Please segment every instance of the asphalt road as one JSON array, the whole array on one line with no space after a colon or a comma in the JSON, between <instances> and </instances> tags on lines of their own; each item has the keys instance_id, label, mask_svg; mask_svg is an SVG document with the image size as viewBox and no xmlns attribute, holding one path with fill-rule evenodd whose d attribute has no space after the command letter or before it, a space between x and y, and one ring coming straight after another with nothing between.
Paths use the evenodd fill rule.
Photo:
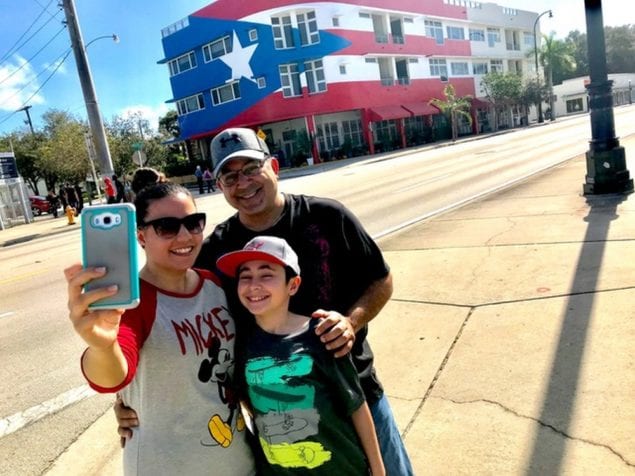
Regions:
<instances>
[{"instance_id":1,"label":"asphalt road","mask_svg":"<svg viewBox=\"0 0 635 476\"><path fill-rule=\"evenodd\" d=\"M89 425L111 405L112 396L91 396L79 371L78 361L83 345L73 332L66 316L65 288L61 269L80 258L79 231L74 231L0 249L2 272L0 279L0 383L0 474L41 474L55 457L61 452ZM429 150L414 151L389 159L378 157L361 161L328 164L320 173L283 180L281 187L283 191L333 197L341 201L355 212L372 235L379 237L515 182L585 152L590 138L589 117L584 115L488 138ZM199 209L208 213L208 231L232 212L219 193L198 198ZM626 107L615 110L616 130L621 137L635 133L635 107ZM580 176L580 191L585 180Z\"/></svg>"}]
</instances>

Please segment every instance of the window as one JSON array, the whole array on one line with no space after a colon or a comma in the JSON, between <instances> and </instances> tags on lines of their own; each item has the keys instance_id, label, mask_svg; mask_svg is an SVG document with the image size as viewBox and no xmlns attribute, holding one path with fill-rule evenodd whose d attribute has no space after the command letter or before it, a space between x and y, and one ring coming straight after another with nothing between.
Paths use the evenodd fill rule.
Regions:
<instances>
[{"instance_id":1,"label":"window","mask_svg":"<svg viewBox=\"0 0 635 476\"><path fill-rule=\"evenodd\" d=\"M345 75L347 74L346 65L339 65L339 71L341 75Z\"/></svg>"},{"instance_id":2,"label":"window","mask_svg":"<svg viewBox=\"0 0 635 476\"><path fill-rule=\"evenodd\" d=\"M258 40L258 32L256 29L253 29L249 30L249 40L252 42L254 42Z\"/></svg>"},{"instance_id":3,"label":"window","mask_svg":"<svg viewBox=\"0 0 635 476\"><path fill-rule=\"evenodd\" d=\"M490 69L492 73L503 73L503 60L491 60L490 63Z\"/></svg>"},{"instance_id":4,"label":"window","mask_svg":"<svg viewBox=\"0 0 635 476\"><path fill-rule=\"evenodd\" d=\"M364 144L363 132L360 120L346 120L341 122L342 124L344 141L350 141L353 146L360 146Z\"/></svg>"},{"instance_id":5,"label":"window","mask_svg":"<svg viewBox=\"0 0 635 476\"><path fill-rule=\"evenodd\" d=\"M370 13L360 12L359 15L360 18L370 19L371 17Z\"/></svg>"},{"instance_id":6,"label":"window","mask_svg":"<svg viewBox=\"0 0 635 476\"><path fill-rule=\"evenodd\" d=\"M379 140L379 142L389 141L390 142L397 140L399 136L398 135L396 123L394 120L383 120L375 122L375 140Z\"/></svg>"},{"instance_id":7,"label":"window","mask_svg":"<svg viewBox=\"0 0 635 476\"><path fill-rule=\"evenodd\" d=\"M472 41L485 41L485 33L483 29L476 29L470 28L469 31L469 39Z\"/></svg>"},{"instance_id":8,"label":"window","mask_svg":"<svg viewBox=\"0 0 635 476\"><path fill-rule=\"evenodd\" d=\"M377 58L365 58L365 63L377 63Z\"/></svg>"},{"instance_id":9,"label":"window","mask_svg":"<svg viewBox=\"0 0 635 476\"><path fill-rule=\"evenodd\" d=\"M230 36L226 36L220 39L203 46L203 53L205 62L213 61L212 60L227 54L232 51L232 44Z\"/></svg>"},{"instance_id":10,"label":"window","mask_svg":"<svg viewBox=\"0 0 635 476\"><path fill-rule=\"evenodd\" d=\"M324 73L323 62L322 60L317 60L313 61L308 61L304 63L308 90L310 94L326 91L326 82Z\"/></svg>"},{"instance_id":11,"label":"window","mask_svg":"<svg viewBox=\"0 0 635 476\"><path fill-rule=\"evenodd\" d=\"M337 122L329 122L318 126L317 129L319 144L322 151L337 149L340 145L340 141Z\"/></svg>"},{"instance_id":12,"label":"window","mask_svg":"<svg viewBox=\"0 0 635 476\"><path fill-rule=\"evenodd\" d=\"M333 27L338 27L340 26L339 17L333 17L332 19L332 23Z\"/></svg>"},{"instance_id":13,"label":"window","mask_svg":"<svg viewBox=\"0 0 635 476\"><path fill-rule=\"evenodd\" d=\"M466 62L453 62L449 65L451 65L451 72L453 76L463 75L467 75L469 74L469 70L468 63Z\"/></svg>"},{"instance_id":14,"label":"window","mask_svg":"<svg viewBox=\"0 0 635 476\"><path fill-rule=\"evenodd\" d=\"M211 90L212 95L212 99L214 106L216 106L241 98L240 94L239 81L235 81L233 82Z\"/></svg>"},{"instance_id":15,"label":"window","mask_svg":"<svg viewBox=\"0 0 635 476\"><path fill-rule=\"evenodd\" d=\"M266 88L266 78L264 77L258 77L257 80L257 84L259 89L263 89Z\"/></svg>"},{"instance_id":16,"label":"window","mask_svg":"<svg viewBox=\"0 0 635 476\"><path fill-rule=\"evenodd\" d=\"M414 23L414 18L410 17L404 17L403 20L404 23L412 23L410 24Z\"/></svg>"},{"instance_id":17,"label":"window","mask_svg":"<svg viewBox=\"0 0 635 476\"><path fill-rule=\"evenodd\" d=\"M171 61L167 64L169 64L170 76L174 76L194 68L196 67L196 61L195 57L194 52L190 52Z\"/></svg>"},{"instance_id":18,"label":"window","mask_svg":"<svg viewBox=\"0 0 635 476\"><path fill-rule=\"evenodd\" d=\"M494 47L496 43L501 41L500 30L496 28L487 28L487 30L488 46L493 47Z\"/></svg>"},{"instance_id":19,"label":"window","mask_svg":"<svg viewBox=\"0 0 635 476\"><path fill-rule=\"evenodd\" d=\"M426 20L424 21L425 27L425 35L434 38L437 44L442 44L444 43L442 23L437 21Z\"/></svg>"},{"instance_id":20,"label":"window","mask_svg":"<svg viewBox=\"0 0 635 476\"><path fill-rule=\"evenodd\" d=\"M415 64L419 63L419 59L417 58L409 58L409 63L413 63Z\"/></svg>"},{"instance_id":21,"label":"window","mask_svg":"<svg viewBox=\"0 0 635 476\"><path fill-rule=\"evenodd\" d=\"M534 45L534 36L533 34L528 32L524 32L523 34L523 38L524 44L526 47L533 47Z\"/></svg>"},{"instance_id":22,"label":"window","mask_svg":"<svg viewBox=\"0 0 635 476\"><path fill-rule=\"evenodd\" d=\"M578 98L574 99L568 100L566 102L566 107L567 113L571 113L578 112L583 110L583 102L582 98Z\"/></svg>"},{"instance_id":23,"label":"window","mask_svg":"<svg viewBox=\"0 0 635 476\"><path fill-rule=\"evenodd\" d=\"M199 94L177 101L177 111L179 116L191 113L199 110L204 109L204 100L202 94Z\"/></svg>"},{"instance_id":24,"label":"window","mask_svg":"<svg viewBox=\"0 0 635 476\"><path fill-rule=\"evenodd\" d=\"M283 93L283 97L291 97L300 96L302 93L298 69L298 65L294 63L290 64L279 65L279 70Z\"/></svg>"},{"instance_id":25,"label":"window","mask_svg":"<svg viewBox=\"0 0 635 476\"><path fill-rule=\"evenodd\" d=\"M488 73L488 64L483 62L474 62L473 65L473 74L477 75L486 74Z\"/></svg>"},{"instance_id":26,"label":"window","mask_svg":"<svg viewBox=\"0 0 635 476\"><path fill-rule=\"evenodd\" d=\"M309 12L297 14L297 20L300 37L300 42L302 46L315 44L319 42L319 34L315 12L316 11L307 11Z\"/></svg>"},{"instance_id":27,"label":"window","mask_svg":"<svg viewBox=\"0 0 635 476\"><path fill-rule=\"evenodd\" d=\"M430 59L430 72L431 76L448 77L447 64L445 59Z\"/></svg>"},{"instance_id":28,"label":"window","mask_svg":"<svg viewBox=\"0 0 635 476\"><path fill-rule=\"evenodd\" d=\"M274 37L274 44L276 49L285 49L294 47L293 30L290 16L286 15L287 16L273 17L271 18L273 35Z\"/></svg>"},{"instance_id":29,"label":"window","mask_svg":"<svg viewBox=\"0 0 635 476\"><path fill-rule=\"evenodd\" d=\"M464 29L461 27L447 26L446 31L447 29L447 38L449 39L460 40L465 40Z\"/></svg>"}]
</instances>

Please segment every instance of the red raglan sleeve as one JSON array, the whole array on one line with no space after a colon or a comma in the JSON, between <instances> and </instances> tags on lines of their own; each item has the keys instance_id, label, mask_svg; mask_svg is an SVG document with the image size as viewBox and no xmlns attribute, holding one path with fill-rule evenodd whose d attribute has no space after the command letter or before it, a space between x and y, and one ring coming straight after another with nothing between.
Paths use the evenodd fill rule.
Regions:
<instances>
[{"instance_id":1,"label":"red raglan sleeve","mask_svg":"<svg viewBox=\"0 0 635 476\"><path fill-rule=\"evenodd\" d=\"M156 315L157 294L155 289L143 281L141 284L141 296L140 305L136 308L127 310L122 316L117 339L127 362L128 368L128 372L125 379L117 386L110 388L102 387L90 381L82 369L83 374L91 388L100 393L115 393L128 385L132 380L136 373L140 351L152 328Z\"/></svg>"}]
</instances>

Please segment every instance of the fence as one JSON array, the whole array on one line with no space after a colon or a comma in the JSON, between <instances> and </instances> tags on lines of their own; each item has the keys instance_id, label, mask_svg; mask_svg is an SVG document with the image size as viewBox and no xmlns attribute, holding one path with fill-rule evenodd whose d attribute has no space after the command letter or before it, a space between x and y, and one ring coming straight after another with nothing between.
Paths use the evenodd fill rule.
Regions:
<instances>
[{"instance_id":1,"label":"fence","mask_svg":"<svg viewBox=\"0 0 635 476\"><path fill-rule=\"evenodd\" d=\"M13 178L11 179L0 179L0 229L3 230L8 227L24 223L31 223L33 220L28 193L26 186L21 178Z\"/></svg>"}]
</instances>

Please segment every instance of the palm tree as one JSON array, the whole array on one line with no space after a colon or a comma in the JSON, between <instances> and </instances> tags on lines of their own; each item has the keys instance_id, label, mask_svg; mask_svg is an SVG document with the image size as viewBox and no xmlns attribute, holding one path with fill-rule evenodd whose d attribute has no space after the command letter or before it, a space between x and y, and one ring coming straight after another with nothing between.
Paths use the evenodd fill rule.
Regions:
<instances>
[{"instance_id":1,"label":"palm tree","mask_svg":"<svg viewBox=\"0 0 635 476\"><path fill-rule=\"evenodd\" d=\"M574 69L575 65L574 52L571 44L554 38L554 32L549 35L543 35L543 43L538 51L539 60L544 69L547 82L547 88L549 92L549 105L551 113L550 116L552 121L555 120L553 88L553 82L554 72L558 72L560 77L562 77L561 72Z\"/></svg>"},{"instance_id":2,"label":"palm tree","mask_svg":"<svg viewBox=\"0 0 635 476\"><path fill-rule=\"evenodd\" d=\"M451 124L452 140L455 141L458 136L458 120L459 116L466 118L469 124L472 125L472 117L470 113L471 103L472 96L468 95L462 97L458 97L454 87L451 83L444 87L443 93L445 97L445 100L435 98L430 100L429 104L435 106L449 118Z\"/></svg>"}]
</instances>

